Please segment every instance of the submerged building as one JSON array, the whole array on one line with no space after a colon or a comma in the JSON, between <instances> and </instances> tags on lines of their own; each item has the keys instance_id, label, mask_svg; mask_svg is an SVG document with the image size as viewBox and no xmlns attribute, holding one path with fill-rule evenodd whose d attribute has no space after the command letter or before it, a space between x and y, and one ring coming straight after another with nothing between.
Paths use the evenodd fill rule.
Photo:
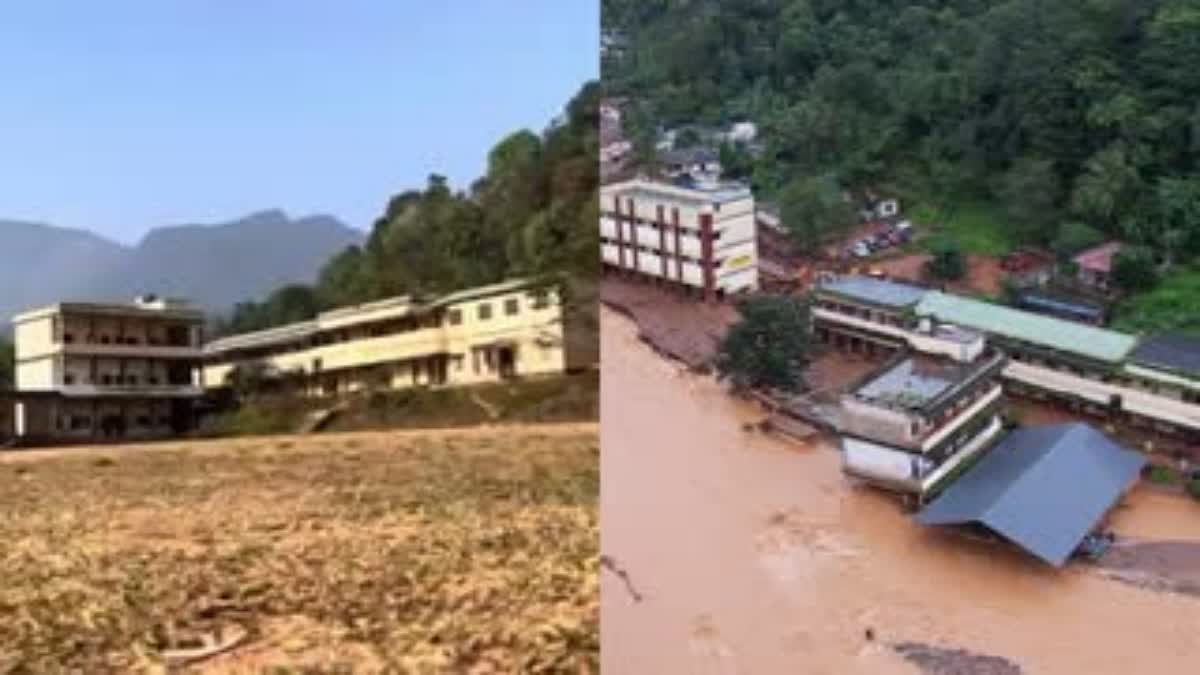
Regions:
<instances>
[{"instance_id":1,"label":"submerged building","mask_svg":"<svg viewBox=\"0 0 1200 675\"><path fill-rule=\"evenodd\" d=\"M1002 389L999 379L1006 360L1003 354L986 348L982 337L977 334L967 350L958 357L904 351L854 385L842 398L840 431L844 470L855 477L924 499L958 468L989 446L1004 430L1000 415Z\"/></svg>"},{"instance_id":2,"label":"submerged building","mask_svg":"<svg viewBox=\"0 0 1200 675\"><path fill-rule=\"evenodd\" d=\"M912 285L859 276L825 278L815 289L812 313L816 337L851 350L890 351L906 348L928 353L941 353L953 348L944 337L965 330L982 333L991 346L1009 355L1002 374L1008 389L1034 397L1058 399L1093 414L1191 438L1200 438L1200 341L1162 336L1145 338Z\"/></svg>"},{"instance_id":3,"label":"submerged building","mask_svg":"<svg viewBox=\"0 0 1200 675\"><path fill-rule=\"evenodd\" d=\"M11 425L16 436L27 441L84 441L100 439L144 439L168 436L190 430L195 422L195 402L203 393L199 380L199 366L201 361L203 313L184 302L147 296L128 304L61 303L25 312L13 318L16 365L16 397Z\"/></svg>"},{"instance_id":4,"label":"submerged building","mask_svg":"<svg viewBox=\"0 0 1200 675\"><path fill-rule=\"evenodd\" d=\"M1086 424L1074 423L1021 428L1006 437L915 517L923 525L985 528L1051 565L1061 567L1073 556L1087 536L1102 524L1107 514L1137 481L1146 458L1119 445Z\"/></svg>"},{"instance_id":5,"label":"submerged building","mask_svg":"<svg viewBox=\"0 0 1200 675\"><path fill-rule=\"evenodd\" d=\"M230 386L236 368L252 368L287 381L304 394L312 396L335 395L377 389L470 385L528 376L554 375L591 366L598 356L598 348L583 328L566 319L558 291L523 280L514 280L431 298L398 297L324 312L311 320L215 340L204 347L203 385L211 390Z\"/></svg>"},{"instance_id":6,"label":"submerged building","mask_svg":"<svg viewBox=\"0 0 1200 675\"><path fill-rule=\"evenodd\" d=\"M643 178L603 186L601 190L600 215L601 260L605 268L635 275L654 282L674 286L709 300L757 290L759 285L754 197L748 188L738 185L723 185L710 188L684 187Z\"/></svg>"}]
</instances>

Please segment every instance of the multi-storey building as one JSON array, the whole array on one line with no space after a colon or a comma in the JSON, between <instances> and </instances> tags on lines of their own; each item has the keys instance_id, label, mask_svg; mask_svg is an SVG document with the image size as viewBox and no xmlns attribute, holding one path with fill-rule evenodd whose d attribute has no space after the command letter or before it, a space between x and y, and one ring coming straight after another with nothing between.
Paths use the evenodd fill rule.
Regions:
<instances>
[{"instance_id":1,"label":"multi-storey building","mask_svg":"<svg viewBox=\"0 0 1200 675\"><path fill-rule=\"evenodd\" d=\"M596 347L572 323L564 320L564 310L557 292L520 279L428 299L398 297L322 313L312 320L216 340L204 348L203 386L215 390L230 385L230 374L239 366L258 364L270 373L290 376L303 393L314 396L418 386L440 387L492 382L515 377L559 374L591 365L596 359Z\"/></svg>"},{"instance_id":2,"label":"multi-storey building","mask_svg":"<svg viewBox=\"0 0 1200 675\"><path fill-rule=\"evenodd\" d=\"M600 220L601 258L606 268L621 270L663 283L672 284L712 300L758 289L758 262L754 199L749 189L741 186L725 186L715 189L686 188L644 179L635 179L605 186L601 190Z\"/></svg>"},{"instance_id":3,"label":"multi-storey building","mask_svg":"<svg viewBox=\"0 0 1200 675\"><path fill-rule=\"evenodd\" d=\"M1136 336L920 287L864 277L841 277L825 280L816 288L813 315L817 337L861 349L910 347L922 352L945 353L939 334L967 329L983 333L991 345L1009 355L1003 374L1007 386L1015 392L1065 401L1090 413L1192 437L1200 437L1200 367L1200 345L1188 340L1156 338L1141 340Z\"/></svg>"},{"instance_id":4,"label":"multi-storey building","mask_svg":"<svg viewBox=\"0 0 1200 675\"><path fill-rule=\"evenodd\" d=\"M146 296L130 304L61 303L20 314L14 318L17 399L13 423L16 435L26 439L78 440L161 437L188 430L194 423L194 402L203 393L198 380L204 315L184 302Z\"/></svg>"},{"instance_id":5,"label":"multi-storey building","mask_svg":"<svg viewBox=\"0 0 1200 675\"><path fill-rule=\"evenodd\" d=\"M904 351L854 386L842 397L840 429L844 470L855 477L925 499L970 458L985 450L1004 430L999 413L1003 391L999 379L1006 360L1002 353L984 348L967 360Z\"/></svg>"}]
</instances>

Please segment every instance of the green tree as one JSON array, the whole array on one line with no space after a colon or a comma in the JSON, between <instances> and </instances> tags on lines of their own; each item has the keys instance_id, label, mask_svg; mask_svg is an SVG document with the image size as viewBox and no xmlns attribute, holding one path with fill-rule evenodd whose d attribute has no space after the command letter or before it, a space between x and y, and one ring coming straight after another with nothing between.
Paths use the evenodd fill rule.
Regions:
<instances>
[{"instance_id":1,"label":"green tree","mask_svg":"<svg viewBox=\"0 0 1200 675\"><path fill-rule=\"evenodd\" d=\"M1053 161L1033 158L1021 158L1001 177L996 193L1003 206L1018 241L1043 243L1049 239L1050 227L1055 220L1058 205L1061 201L1061 189Z\"/></svg>"},{"instance_id":2,"label":"green tree","mask_svg":"<svg viewBox=\"0 0 1200 675\"><path fill-rule=\"evenodd\" d=\"M853 207L844 197L836 182L829 176L796 178L785 187L780 196L781 218L791 238L804 249L812 250L834 235L844 232L854 225L856 215Z\"/></svg>"},{"instance_id":3,"label":"green tree","mask_svg":"<svg viewBox=\"0 0 1200 675\"><path fill-rule=\"evenodd\" d=\"M1178 258L1200 254L1186 230L1157 218L1155 186L1164 178L1188 178L1200 164L1200 13L1194 0L1089 0L1085 2L1047 2L1043 0L914 0L910 2L836 2L832 0L755 0L747 2L606 0L601 22L606 33L623 37L626 56L605 61L605 93L632 98L647 117L673 126L741 118L758 122L765 148L749 173L758 193L777 202L790 177L833 171L846 186L858 187L887 183L924 201L998 200L1022 238L1045 242L1065 212L1113 237L1133 231L1167 260L1172 238L1182 242Z\"/></svg>"},{"instance_id":4,"label":"green tree","mask_svg":"<svg viewBox=\"0 0 1200 675\"><path fill-rule=\"evenodd\" d=\"M753 159L743 147L729 143L723 143L719 149L719 158L723 176L735 180L742 180L750 177L753 170Z\"/></svg>"},{"instance_id":5,"label":"green tree","mask_svg":"<svg viewBox=\"0 0 1200 675\"><path fill-rule=\"evenodd\" d=\"M940 280L949 281L962 279L966 273L966 261L960 245L955 239L948 237L941 237L930 245L931 257L928 263L928 270L931 276Z\"/></svg>"},{"instance_id":6,"label":"green tree","mask_svg":"<svg viewBox=\"0 0 1200 675\"><path fill-rule=\"evenodd\" d=\"M1083 223L1075 222L1069 222L1061 225L1051 244L1051 248L1060 259L1066 259L1086 249L1103 243L1106 239L1104 234L1095 228Z\"/></svg>"},{"instance_id":7,"label":"green tree","mask_svg":"<svg viewBox=\"0 0 1200 675\"><path fill-rule=\"evenodd\" d=\"M690 148L698 146L702 144L702 139L698 131L693 127L686 127L677 131L674 145L678 148Z\"/></svg>"},{"instance_id":8,"label":"green tree","mask_svg":"<svg viewBox=\"0 0 1200 675\"><path fill-rule=\"evenodd\" d=\"M1103 150L1087 161L1084 173L1077 179L1071 199L1072 208L1079 215L1110 227L1115 226L1120 219L1122 208L1135 199L1142 186L1142 180L1137 169L1133 164L1126 149L1120 145L1115 145Z\"/></svg>"},{"instance_id":9,"label":"green tree","mask_svg":"<svg viewBox=\"0 0 1200 675\"><path fill-rule=\"evenodd\" d=\"M321 268L316 286L316 294L321 307L335 307L358 303L373 297L372 269L369 260L360 246L349 246L330 260Z\"/></svg>"},{"instance_id":10,"label":"green tree","mask_svg":"<svg viewBox=\"0 0 1200 675\"><path fill-rule=\"evenodd\" d=\"M809 356L810 326L808 305L794 296L768 295L747 299L738 303L739 320L728 331L721 341L715 363L719 378L728 381L737 389L751 389L764 388L799 392L803 387L802 370Z\"/></svg>"},{"instance_id":11,"label":"green tree","mask_svg":"<svg viewBox=\"0 0 1200 675\"><path fill-rule=\"evenodd\" d=\"M1113 280L1122 289L1133 292L1148 290L1156 284L1158 276L1154 253L1149 247L1139 246L1133 246L1122 249L1115 257L1113 263Z\"/></svg>"},{"instance_id":12,"label":"green tree","mask_svg":"<svg viewBox=\"0 0 1200 675\"><path fill-rule=\"evenodd\" d=\"M13 342L6 338L0 336L0 389L5 388L11 388L15 386L15 350Z\"/></svg>"}]
</instances>

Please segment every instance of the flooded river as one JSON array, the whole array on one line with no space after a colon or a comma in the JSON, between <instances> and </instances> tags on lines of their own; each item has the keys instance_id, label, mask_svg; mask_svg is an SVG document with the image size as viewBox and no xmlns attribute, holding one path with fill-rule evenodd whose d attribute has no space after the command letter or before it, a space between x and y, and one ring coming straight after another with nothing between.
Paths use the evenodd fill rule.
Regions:
<instances>
[{"instance_id":1,"label":"flooded river","mask_svg":"<svg viewBox=\"0 0 1200 675\"><path fill-rule=\"evenodd\" d=\"M901 512L896 500L867 488L855 488L842 477L837 452L826 446L805 447L741 430L743 423L758 418L757 410L729 399L711 379L686 374L637 340L632 323L605 310L602 334L602 552L612 561L602 580L602 667L604 673L738 673L920 673L887 645L908 641L1002 657L1029 673L1191 672L1200 658L1200 599L1121 584L1080 565L1057 571L1010 549L975 543L919 527ZM1113 528L1123 536L1200 540L1200 508L1185 499L1138 490L1113 518Z\"/></svg>"}]
</instances>

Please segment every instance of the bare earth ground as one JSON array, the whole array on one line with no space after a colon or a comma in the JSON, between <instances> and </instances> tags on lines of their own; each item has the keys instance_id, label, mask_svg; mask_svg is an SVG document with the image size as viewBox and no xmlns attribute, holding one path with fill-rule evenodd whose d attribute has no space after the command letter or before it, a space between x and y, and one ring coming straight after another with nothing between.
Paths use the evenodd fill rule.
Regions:
<instances>
[{"instance_id":1,"label":"bare earth ground","mask_svg":"<svg viewBox=\"0 0 1200 675\"><path fill-rule=\"evenodd\" d=\"M705 367L715 355L718 342L737 317L736 309L728 303L704 303L676 292L642 282L608 275L601 284L601 298L603 303L628 315L638 324L640 336L658 350L695 368Z\"/></svg>"},{"instance_id":2,"label":"bare earth ground","mask_svg":"<svg viewBox=\"0 0 1200 675\"><path fill-rule=\"evenodd\" d=\"M1113 571L1077 563L1057 571L1009 547L972 542L914 524L891 495L854 485L841 474L838 454L822 442L803 453L766 435L744 431L742 423L762 415L756 407L733 400L709 378L697 376L653 353L636 338L636 329L620 315L603 312L602 552L612 564L601 571L602 668L605 673L1083 673L1190 672L1200 653L1194 633L1200 622L1200 598L1148 584L1124 583L1107 575ZM1185 499L1137 487L1109 523L1122 539L1143 543L1171 541L1193 551L1200 540L1200 505ZM1151 566L1138 563L1137 574L1148 574Z\"/></svg>"},{"instance_id":3,"label":"bare earth ground","mask_svg":"<svg viewBox=\"0 0 1200 675\"><path fill-rule=\"evenodd\" d=\"M962 280L950 283L946 287L948 291L970 295L982 294L992 296L999 295L1003 290L1003 284L1006 274L1000 265L1000 259L996 257L970 253L967 257L967 277ZM924 271L925 265L931 258L930 254L914 253L880 260L870 266L880 269L889 278L919 282L923 282L925 278Z\"/></svg>"},{"instance_id":4,"label":"bare earth ground","mask_svg":"<svg viewBox=\"0 0 1200 675\"><path fill-rule=\"evenodd\" d=\"M189 665L200 672L255 673L285 666L310 672L594 672L597 664L598 469L596 424L419 432L385 432L19 452L0 455L0 666L0 672L154 672L208 643L233 649Z\"/></svg>"}]
</instances>

